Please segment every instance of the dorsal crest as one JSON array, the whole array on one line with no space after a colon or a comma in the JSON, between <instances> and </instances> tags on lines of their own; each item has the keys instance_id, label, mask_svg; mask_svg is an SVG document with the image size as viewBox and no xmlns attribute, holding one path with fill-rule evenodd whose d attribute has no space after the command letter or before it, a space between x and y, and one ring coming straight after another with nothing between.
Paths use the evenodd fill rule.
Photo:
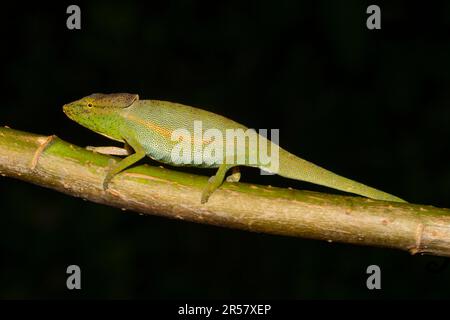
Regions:
<instances>
[{"instance_id":1,"label":"dorsal crest","mask_svg":"<svg viewBox=\"0 0 450 320\"><path fill-rule=\"evenodd\" d=\"M91 94L91 95L85 98L92 101L96 107L109 107L113 106L119 108L126 108L133 104L135 101L139 100L139 96L137 94L121 93L106 94L100 93Z\"/></svg>"}]
</instances>

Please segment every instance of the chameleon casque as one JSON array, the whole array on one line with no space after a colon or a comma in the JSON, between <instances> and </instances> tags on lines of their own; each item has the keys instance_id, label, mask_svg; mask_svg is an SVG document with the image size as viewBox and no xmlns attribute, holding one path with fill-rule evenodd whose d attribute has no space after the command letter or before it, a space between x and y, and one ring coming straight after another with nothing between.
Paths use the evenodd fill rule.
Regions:
<instances>
[{"instance_id":1,"label":"chameleon casque","mask_svg":"<svg viewBox=\"0 0 450 320\"><path fill-rule=\"evenodd\" d=\"M214 129L224 132L228 129L240 129L247 130L247 127L225 117L197 108L176 103L156 100L140 100L138 95L125 93L104 94L96 93L63 106L64 113L71 119L83 126L113 140L125 143L125 148L103 147L91 148L91 150L106 154L127 155L122 160L109 166L103 185L105 191L114 176L146 156L166 164L178 166L183 165L205 168L218 168L217 173L210 178L202 193L201 202L206 203L211 195L223 182L228 170L232 168L232 173L226 180L238 182L241 174L235 169L242 165L256 167L270 172L268 165L260 163L249 163L249 157L256 152L258 148L246 148L241 151L246 153L239 162L239 157L226 158L220 163L207 161L207 154L203 154L204 161L200 163L175 163L171 157L173 148L179 141L171 139L173 131L182 128L192 132L194 128L194 121L201 121L203 130ZM341 176L300 158L277 146L279 153L279 167L275 173L284 177L316 184L359 195L378 200L401 202L406 202L395 196ZM262 141L266 141L269 145L268 150L275 147L266 137L258 136ZM207 146L208 141L201 142ZM197 152L194 147L192 153Z\"/></svg>"}]
</instances>

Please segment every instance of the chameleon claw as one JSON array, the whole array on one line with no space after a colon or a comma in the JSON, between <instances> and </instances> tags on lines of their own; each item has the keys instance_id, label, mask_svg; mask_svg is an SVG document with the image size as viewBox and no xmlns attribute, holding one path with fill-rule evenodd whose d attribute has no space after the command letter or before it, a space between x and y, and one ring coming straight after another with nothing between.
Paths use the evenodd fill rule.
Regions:
<instances>
[{"instance_id":1,"label":"chameleon claw","mask_svg":"<svg viewBox=\"0 0 450 320\"><path fill-rule=\"evenodd\" d=\"M201 199L201 203L204 204L206 203L211 195L215 189L214 186L215 176L211 176L208 180L208 183L202 193Z\"/></svg>"},{"instance_id":2,"label":"chameleon claw","mask_svg":"<svg viewBox=\"0 0 450 320\"><path fill-rule=\"evenodd\" d=\"M210 196L214 193L217 188L219 188L223 181L226 173L229 167L225 164L222 164L219 168L216 174L216 175L210 177L206 186L202 193L201 203L203 204L207 202ZM236 174L234 178L237 178Z\"/></svg>"},{"instance_id":3,"label":"chameleon claw","mask_svg":"<svg viewBox=\"0 0 450 320\"><path fill-rule=\"evenodd\" d=\"M102 186L103 190L105 191L108 189L109 185L109 184L114 176L113 170L112 169L115 163L116 162L112 159L110 159L108 164L108 168L106 170L106 175L103 181Z\"/></svg>"},{"instance_id":4,"label":"chameleon claw","mask_svg":"<svg viewBox=\"0 0 450 320\"><path fill-rule=\"evenodd\" d=\"M201 204L205 204L209 199L213 191L211 187L211 182L209 182L207 186L205 188L202 193L201 200ZM212 176L210 179L210 181L212 177L213 178Z\"/></svg>"},{"instance_id":5,"label":"chameleon claw","mask_svg":"<svg viewBox=\"0 0 450 320\"><path fill-rule=\"evenodd\" d=\"M210 195L205 193L206 192L202 193L201 202L201 204L205 204L208 200Z\"/></svg>"},{"instance_id":6,"label":"chameleon claw","mask_svg":"<svg viewBox=\"0 0 450 320\"><path fill-rule=\"evenodd\" d=\"M103 190L106 191L108 189L109 185L109 184L111 181L113 177L109 172L108 172L106 176L103 181L102 186Z\"/></svg>"},{"instance_id":7,"label":"chameleon claw","mask_svg":"<svg viewBox=\"0 0 450 320\"><path fill-rule=\"evenodd\" d=\"M102 184L102 187L105 192L108 188L109 183L111 180L111 179L107 177L108 178L105 178Z\"/></svg>"}]
</instances>

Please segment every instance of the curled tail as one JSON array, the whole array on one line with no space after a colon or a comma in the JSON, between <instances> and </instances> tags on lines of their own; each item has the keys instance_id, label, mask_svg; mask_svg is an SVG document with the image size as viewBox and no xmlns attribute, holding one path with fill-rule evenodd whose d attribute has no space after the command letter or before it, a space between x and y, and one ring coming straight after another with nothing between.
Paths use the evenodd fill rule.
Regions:
<instances>
[{"instance_id":1,"label":"curled tail","mask_svg":"<svg viewBox=\"0 0 450 320\"><path fill-rule=\"evenodd\" d=\"M279 169L277 174L284 177L308 182L355 194L361 195L372 199L396 202L406 202L406 201L393 195L384 192L336 174L312 163L302 159L280 148L279 151Z\"/></svg>"}]
</instances>

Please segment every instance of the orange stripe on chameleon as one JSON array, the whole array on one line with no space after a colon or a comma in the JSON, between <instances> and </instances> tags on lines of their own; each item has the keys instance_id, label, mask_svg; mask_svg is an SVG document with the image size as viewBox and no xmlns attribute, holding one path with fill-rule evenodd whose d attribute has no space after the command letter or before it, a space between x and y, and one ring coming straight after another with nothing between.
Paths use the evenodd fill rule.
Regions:
<instances>
[{"instance_id":1,"label":"orange stripe on chameleon","mask_svg":"<svg viewBox=\"0 0 450 320\"><path fill-rule=\"evenodd\" d=\"M155 132L156 132L164 137L171 139L172 131L169 129L159 126L151 121L138 118L133 115L128 115L127 118L137 123L150 129ZM202 140L202 144L207 144L211 142L212 142L212 138L207 140ZM179 141L183 141L183 137L180 137ZM191 138L191 142L194 143L194 138Z\"/></svg>"},{"instance_id":2,"label":"orange stripe on chameleon","mask_svg":"<svg viewBox=\"0 0 450 320\"><path fill-rule=\"evenodd\" d=\"M155 132L156 132L164 137L169 138L170 140L172 132L172 131L163 127L159 126L154 123L150 122L152 121L142 119L129 114L127 117L129 119L136 123L137 123L150 129Z\"/></svg>"}]
</instances>

